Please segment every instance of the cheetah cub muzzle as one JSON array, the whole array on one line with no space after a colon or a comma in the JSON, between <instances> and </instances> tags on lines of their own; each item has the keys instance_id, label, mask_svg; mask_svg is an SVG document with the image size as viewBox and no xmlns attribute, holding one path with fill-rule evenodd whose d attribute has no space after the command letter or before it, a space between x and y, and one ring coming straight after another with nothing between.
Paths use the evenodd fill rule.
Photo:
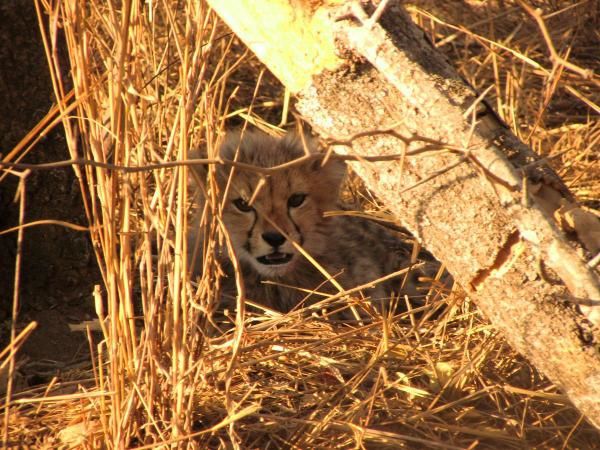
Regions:
<instances>
[{"instance_id":1,"label":"cheetah cub muzzle","mask_svg":"<svg viewBox=\"0 0 600 450\"><path fill-rule=\"evenodd\" d=\"M396 233L367 219L350 216L323 216L326 211L343 209L339 201L340 189L346 173L345 162L331 157L324 164L322 158L304 160L263 176L255 171L220 165L215 167L219 195L227 197L223 201L222 219L241 267L247 298L281 312L286 312L301 304L311 304L323 297L306 295L312 291L329 294L337 293L339 286L348 289L368 283L399 269L409 266L412 244L408 244ZM293 133L280 138L272 137L263 133L247 131L228 133L219 149L220 158L263 168L275 167L318 152L316 144L310 138L302 139ZM365 290L364 294L379 310L392 295L415 293L415 274L408 279L398 278ZM236 297L233 270L225 251L221 251L221 262L227 274L222 286L222 298ZM337 283L329 281L305 254L310 255ZM191 264L195 274L201 272L202 263L194 260ZM194 246L199 237L193 229L190 234L190 245ZM206 178L206 168L195 169L202 180Z\"/></svg>"}]
</instances>

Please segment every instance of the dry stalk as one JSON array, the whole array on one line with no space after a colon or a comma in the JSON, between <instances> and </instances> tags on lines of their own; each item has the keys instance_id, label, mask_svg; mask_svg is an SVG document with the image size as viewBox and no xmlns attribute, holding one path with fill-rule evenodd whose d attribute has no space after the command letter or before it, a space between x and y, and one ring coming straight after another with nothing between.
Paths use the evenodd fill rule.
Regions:
<instances>
[{"instance_id":1,"label":"dry stalk","mask_svg":"<svg viewBox=\"0 0 600 450\"><path fill-rule=\"evenodd\" d=\"M9 422L11 415L11 399L13 392L13 385L15 374L16 363L17 333L16 329L18 318L20 295L21 264L22 258L24 234L23 224L25 219L26 207L26 181L30 171L26 171L17 175L19 178L19 185L17 193L19 202L19 224L21 227L18 232L17 239L17 248L15 260L15 267L11 324L10 335L10 342L9 346L11 350L8 360L8 373L6 385L6 396L4 413L3 442L6 446L9 441Z\"/></svg>"}]
</instances>

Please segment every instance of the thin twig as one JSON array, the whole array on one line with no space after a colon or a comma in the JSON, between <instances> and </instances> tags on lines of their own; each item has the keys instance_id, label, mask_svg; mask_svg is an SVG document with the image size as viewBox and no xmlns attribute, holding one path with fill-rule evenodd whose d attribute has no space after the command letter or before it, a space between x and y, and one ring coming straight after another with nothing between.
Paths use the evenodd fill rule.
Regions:
<instances>
[{"instance_id":1,"label":"thin twig","mask_svg":"<svg viewBox=\"0 0 600 450\"><path fill-rule=\"evenodd\" d=\"M538 25L550 54L550 59L554 65L560 65L582 76L583 78L592 82L598 86L600 86L600 81L594 76L594 72L591 70L582 68L577 65L570 62L559 55L553 43L540 9L531 7L525 0L519 0L518 3L526 12L534 18Z\"/></svg>"},{"instance_id":2,"label":"thin twig","mask_svg":"<svg viewBox=\"0 0 600 450\"><path fill-rule=\"evenodd\" d=\"M136 166L128 166L103 162L82 158L73 159L47 163L34 164L26 163L17 163L0 161L0 168L8 168L22 170L52 170L75 166L87 166L126 173L135 173L187 166L192 166L218 164L234 167L239 169L261 173L265 175L306 163L325 158L325 154L311 154L296 159L292 161L271 167L262 167L226 159L212 158L189 159L185 161L174 161ZM375 156L345 155L335 154L331 157L345 161L358 161L363 160L371 162L380 162L393 161L401 158L402 154ZM407 152L408 156L448 148L442 144L437 146L429 146ZM338 142L334 145L345 145Z\"/></svg>"},{"instance_id":3,"label":"thin twig","mask_svg":"<svg viewBox=\"0 0 600 450\"><path fill-rule=\"evenodd\" d=\"M21 225L9 228L5 230L0 231L0 236L6 234L23 229L32 227L36 226L47 225L57 225L65 227L71 229L75 231L90 231L89 227L82 226L68 222L59 220L46 219L48 220L42 220L31 222Z\"/></svg>"}]
</instances>

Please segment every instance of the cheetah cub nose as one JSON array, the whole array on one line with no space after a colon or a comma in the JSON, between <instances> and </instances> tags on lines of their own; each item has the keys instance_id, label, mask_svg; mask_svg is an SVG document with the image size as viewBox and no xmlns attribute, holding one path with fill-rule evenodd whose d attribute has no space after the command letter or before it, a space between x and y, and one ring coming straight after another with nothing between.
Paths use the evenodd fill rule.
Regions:
<instances>
[{"instance_id":1,"label":"cheetah cub nose","mask_svg":"<svg viewBox=\"0 0 600 450\"><path fill-rule=\"evenodd\" d=\"M266 232L262 234L262 238L270 245L275 248L276 248L282 245L286 240L286 238L281 234L277 232Z\"/></svg>"}]
</instances>

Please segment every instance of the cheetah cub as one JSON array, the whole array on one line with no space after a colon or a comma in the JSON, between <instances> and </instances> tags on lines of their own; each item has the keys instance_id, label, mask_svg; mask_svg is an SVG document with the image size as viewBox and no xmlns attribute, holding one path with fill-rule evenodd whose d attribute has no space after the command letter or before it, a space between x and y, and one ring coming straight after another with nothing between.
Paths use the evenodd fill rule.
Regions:
<instances>
[{"instance_id":1,"label":"cheetah cub","mask_svg":"<svg viewBox=\"0 0 600 450\"><path fill-rule=\"evenodd\" d=\"M346 172L346 164L338 159L330 158L324 165L322 159L311 159L279 170L262 177L258 172L224 165L215 166L219 195L228 195L223 203L222 219L241 267L245 288L246 298L278 311L287 312L299 305L314 303L323 297L316 294L309 295L311 291L330 294L339 292L339 286L348 289L368 283L392 272L409 266L412 245L401 240L399 235L386 228L366 219L346 215L325 217L325 211L340 210L339 194ZM219 150L221 158L263 168L281 165L318 151L314 141L291 134L278 138L257 132L245 131L243 135L238 132L229 132ZM392 295L414 293L414 283L399 277L364 290L363 295L379 310ZM229 298L235 297L235 284L232 267L226 252L222 251L222 263L228 276L223 282L222 297ZM299 250L298 245L336 281L330 280ZM193 271L197 274L201 271L201 263L192 262ZM205 168L195 169L201 177L206 177ZM196 235L192 229L190 244L195 245Z\"/></svg>"}]
</instances>

